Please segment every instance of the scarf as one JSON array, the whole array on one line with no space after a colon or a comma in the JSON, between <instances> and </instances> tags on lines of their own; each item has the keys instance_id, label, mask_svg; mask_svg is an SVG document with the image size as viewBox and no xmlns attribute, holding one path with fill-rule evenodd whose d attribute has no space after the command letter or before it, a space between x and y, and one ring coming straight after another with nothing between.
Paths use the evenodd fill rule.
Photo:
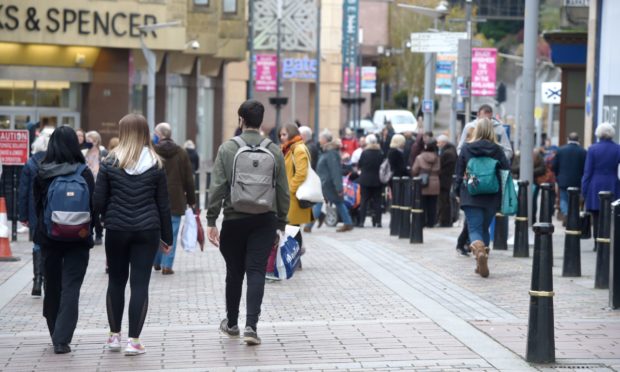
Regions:
<instances>
[{"instance_id":1,"label":"scarf","mask_svg":"<svg viewBox=\"0 0 620 372\"><path fill-rule=\"evenodd\" d=\"M286 156L286 155L290 150L293 144L300 142L304 143L303 142L303 140L300 135L297 135L285 143L281 145L281 148L284 155Z\"/></svg>"}]
</instances>

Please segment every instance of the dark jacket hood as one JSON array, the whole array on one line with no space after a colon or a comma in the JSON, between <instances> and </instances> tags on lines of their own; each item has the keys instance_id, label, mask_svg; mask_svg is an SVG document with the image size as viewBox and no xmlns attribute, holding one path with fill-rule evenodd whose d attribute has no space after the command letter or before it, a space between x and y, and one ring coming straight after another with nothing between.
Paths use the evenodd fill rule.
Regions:
<instances>
[{"instance_id":1,"label":"dark jacket hood","mask_svg":"<svg viewBox=\"0 0 620 372\"><path fill-rule=\"evenodd\" d=\"M169 139L163 139L155 146L155 150L157 154L166 159L169 159L175 156L178 152L182 150L182 148L176 144L173 140Z\"/></svg>"},{"instance_id":2,"label":"dark jacket hood","mask_svg":"<svg viewBox=\"0 0 620 372\"><path fill-rule=\"evenodd\" d=\"M68 163L60 163L62 164L54 163L41 163L38 172L39 176L43 179L48 179L53 178L58 176L70 174L75 172L81 164L79 163L70 164Z\"/></svg>"},{"instance_id":3,"label":"dark jacket hood","mask_svg":"<svg viewBox=\"0 0 620 372\"><path fill-rule=\"evenodd\" d=\"M474 156L487 156L492 157L497 151L499 145L496 144L487 140L481 140L466 144L471 152Z\"/></svg>"}]
</instances>

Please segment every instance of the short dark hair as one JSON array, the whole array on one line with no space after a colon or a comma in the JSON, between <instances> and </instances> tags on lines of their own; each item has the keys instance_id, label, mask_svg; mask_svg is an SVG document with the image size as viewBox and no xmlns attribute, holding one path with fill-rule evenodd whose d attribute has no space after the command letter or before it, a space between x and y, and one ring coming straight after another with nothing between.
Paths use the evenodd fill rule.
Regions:
<instances>
[{"instance_id":1,"label":"short dark hair","mask_svg":"<svg viewBox=\"0 0 620 372\"><path fill-rule=\"evenodd\" d=\"M431 138L433 138L433 136L434 136L432 131L425 131L424 134L425 135Z\"/></svg>"},{"instance_id":2,"label":"short dark hair","mask_svg":"<svg viewBox=\"0 0 620 372\"><path fill-rule=\"evenodd\" d=\"M71 164L80 163L85 163L85 158L80 150L77 135L74 129L68 126L60 126L59 128L55 129L50 138L45 158L43 159L43 163L67 163Z\"/></svg>"},{"instance_id":3,"label":"short dark hair","mask_svg":"<svg viewBox=\"0 0 620 372\"><path fill-rule=\"evenodd\" d=\"M254 99L250 99L242 103L238 110L239 117L243 118L246 127L251 128L259 128L262 124L264 113L264 105L260 102Z\"/></svg>"},{"instance_id":4,"label":"short dark hair","mask_svg":"<svg viewBox=\"0 0 620 372\"><path fill-rule=\"evenodd\" d=\"M479 107L478 112L479 113L493 114L493 109L490 105L486 104L484 104Z\"/></svg>"},{"instance_id":5,"label":"short dark hair","mask_svg":"<svg viewBox=\"0 0 620 372\"><path fill-rule=\"evenodd\" d=\"M424 150L426 152L437 152L438 149L437 142L435 139L431 138L428 142L425 143Z\"/></svg>"},{"instance_id":6,"label":"short dark hair","mask_svg":"<svg viewBox=\"0 0 620 372\"><path fill-rule=\"evenodd\" d=\"M573 141L578 142L579 140L579 136L577 132L571 132L568 137L568 138L569 141Z\"/></svg>"}]
</instances>

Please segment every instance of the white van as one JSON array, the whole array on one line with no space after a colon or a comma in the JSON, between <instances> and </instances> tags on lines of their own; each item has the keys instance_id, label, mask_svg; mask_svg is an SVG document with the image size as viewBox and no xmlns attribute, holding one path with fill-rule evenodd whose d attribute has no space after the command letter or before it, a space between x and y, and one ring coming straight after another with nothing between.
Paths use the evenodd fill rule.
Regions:
<instances>
[{"instance_id":1,"label":"white van","mask_svg":"<svg viewBox=\"0 0 620 372\"><path fill-rule=\"evenodd\" d=\"M416 133L417 131L418 125L413 113L407 110L376 110L373 117L373 121L377 126L382 127L386 121L390 121L396 133L411 132Z\"/></svg>"}]
</instances>

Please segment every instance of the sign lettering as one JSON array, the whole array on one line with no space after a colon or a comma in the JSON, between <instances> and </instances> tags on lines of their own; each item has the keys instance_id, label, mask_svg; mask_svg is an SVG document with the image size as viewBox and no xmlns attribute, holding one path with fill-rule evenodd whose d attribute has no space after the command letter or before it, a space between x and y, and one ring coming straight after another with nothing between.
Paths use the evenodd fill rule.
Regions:
<instances>
[{"instance_id":1,"label":"sign lettering","mask_svg":"<svg viewBox=\"0 0 620 372\"><path fill-rule=\"evenodd\" d=\"M24 165L28 161L29 151L29 132L26 130L0 130L0 160L3 165Z\"/></svg>"}]
</instances>

